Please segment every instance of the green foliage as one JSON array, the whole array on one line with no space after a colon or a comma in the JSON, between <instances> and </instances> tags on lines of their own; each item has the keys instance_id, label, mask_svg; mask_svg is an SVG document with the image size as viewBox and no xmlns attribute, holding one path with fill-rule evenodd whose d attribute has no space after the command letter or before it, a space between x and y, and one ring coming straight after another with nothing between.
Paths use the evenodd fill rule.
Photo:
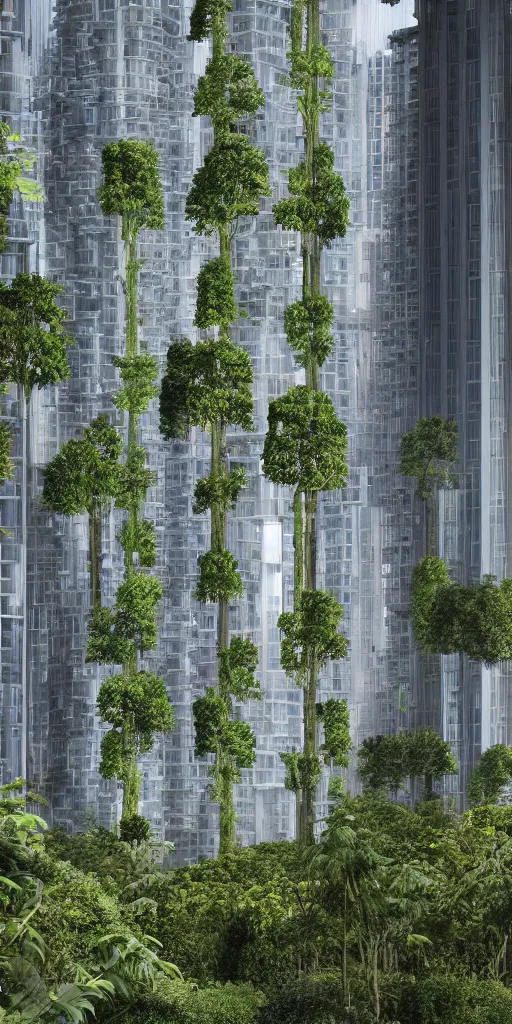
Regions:
<instances>
[{"instance_id":1,"label":"green foliage","mask_svg":"<svg viewBox=\"0 0 512 1024\"><path fill-rule=\"evenodd\" d=\"M306 295L303 300L294 303L286 308L284 314L284 323L288 343L294 352L299 365L306 367L310 365L312 357L320 367L332 350L334 345L334 338L332 333L333 317L333 307L326 297L321 295Z\"/></svg>"},{"instance_id":2,"label":"green foliage","mask_svg":"<svg viewBox=\"0 0 512 1024\"><path fill-rule=\"evenodd\" d=\"M375 790L386 787L395 792L404 786L406 775L403 757L403 744L400 735L386 736L378 735L374 737L369 737L363 741L358 751L358 772L363 782L363 785Z\"/></svg>"},{"instance_id":3,"label":"green foliage","mask_svg":"<svg viewBox=\"0 0 512 1024\"><path fill-rule=\"evenodd\" d=\"M219 651L219 686L222 694L229 695L242 702L251 699L261 699L261 691L259 682L253 677L258 663L258 652L256 647L248 638L232 637L229 647Z\"/></svg>"},{"instance_id":4,"label":"green foliage","mask_svg":"<svg viewBox=\"0 0 512 1024\"><path fill-rule=\"evenodd\" d=\"M218 696L212 688L207 688L205 696L198 699L193 703L193 712L196 742L195 747L196 756L204 756L209 753L221 754L230 759L235 770L251 767L255 760L255 738L249 725L242 721L233 721L228 716L228 708L225 700Z\"/></svg>"},{"instance_id":5,"label":"green foliage","mask_svg":"<svg viewBox=\"0 0 512 1024\"><path fill-rule=\"evenodd\" d=\"M148 567L154 566L156 558L156 537L154 524L150 521L136 518L134 523L132 516L123 523L119 536L120 543L125 551L138 552L139 556L139 566Z\"/></svg>"},{"instance_id":6,"label":"green foliage","mask_svg":"<svg viewBox=\"0 0 512 1024\"><path fill-rule=\"evenodd\" d=\"M399 473L418 478L418 493L423 500L427 499L434 489L444 486L449 482L448 473L449 465L458 459L458 429L456 424L437 416L418 420L414 430L404 435L401 439L399 453L400 460Z\"/></svg>"},{"instance_id":7,"label":"green foliage","mask_svg":"<svg viewBox=\"0 0 512 1024\"><path fill-rule=\"evenodd\" d=\"M412 598L411 605L413 626L416 643L426 654L437 641L432 632L432 615L435 602L439 589L450 586L451 582L445 562L440 558L433 556L426 556L414 567L412 579Z\"/></svg>"},{"instance_id":8,"label":"green foliage","mask_svg":"<svg viewBox=\"0 0 512 1024\"><path fill-rule=\"evenodd\" d=\"M46 855L40 855L37 864L37 871L44 884L42 895L41 913L37 917L37 923L46 947L47 955L45 970L46 978L53 983L65 982L74 978L77 962L91 969L95 961L95 951L99 940L106 934L115 931L129 935L129 930L123 922L121 911L116 899L104 892L98 880L76 869L69 864L52 861Z\"/></svg>"},{"instance_id":9,"label":"green foliage","mask_svg":"<svg viewBox=\"0 0 512 1024\"><path fill-rule=\"evenodd\" d=\"M404 763L407 775L411 778L424 776L426 783L426 790L430 791L432 780L440 780L445 775L454 775L458 773L458 764L450 750L449 744L432 729L417 729L400 734L404 748ZM427 792L426 796L430 796L430 792Z\"/></svg>"},{"instance_id":10,"label":"green foliage","mask_svg":"<svg viewBox=\"0 0 512 1024\"><path fill-rule=\"evenodd\" d=\"M238 315L234 291L234 278L229 259L224 255L211 260L203 266L198 276L197 285L198 292L197 297L196 313L194 322L195 326L204 329L219 325L227 325L235 321Z\"/></svg>"},{"instance_id":11,"label":"green foliage","mask_svg":"<svg viewBox=\"0 0 512 1024\"><path fill-rule=\"evenodd\" d=\"M101 758L99 766L99 772L104 779L111 779L116 778L124 783L127 779L127 771L129 767L126 760L122 734L115 730L111 730L104 735L101 741Z\"/></svg>"},{"instance_id":12,"label":"green foliage","mask_svg":"<svg viewBox=\"0 0 512 1024\"><path fill-rule=\"evenodd\" d=\"M120 586L117 593L115 609L101 607L93 609L90 620L86 654L86 662L99 662L107 664L121 664L127 660L137 651L143 652L154 648L156 644L156 605L161 599L163 591L159 581L140 572L133 572Z\"/></svg>"},{"instance_id":13,"label":"green foliage","mask_svg":"<svg viewBox=\"0 0 512 1024\"><path fill-rule=\"evenodd\" d=\"M115 628L116 622L116 616L114 611L109 607L95 606L90 615L86 652L86 663L92 663L96 662L115 665L122 664L129 658L133 651L133 645L129 639L119 635Z\"/></svg>"},{"instance_id":14,"label":"green foliage","mask_svg":"<svg viewBox=\"0 0 512 1024\"><path fill-rule=\"evenodd\" d=\"M0 252L5 251L8 232L7 218L15 191L19 191L23 198L30 202L39 202L43 200L43 193L39 185L34 179L26 177L24 172L31 171L37 156L19 144L19 137L11 132L10 126L0 121Z\"/></svg>"},{"instance_id":15,"label":"green foliage","mask_svg":"<svg viewBox=\"0 0 512 1024\"><path fill-rule=\"evenodd\" d=\"M121 818L119 826L119 835L122 842L131 844L135 843L140 844L147 842L151 836L151 829L149 821L144 817L138 814L133 815Z\"/></svg>"},{"instance_id":16,"label":"green foliage","mask_svg":"<svg viewBox=\"0 0 512 1024\"><path fill-rule=\"evenodd\" d=\"M193 714L195 733L195 755L201 757L218 751L222 729L227 713L225 701L215 693L213 688L208 687L204 696L194 701L193 706Z\"/></svg>"},{"instance_id":17,"label":"green foliage","mask_svg":"<svg viewBox=\"0 0 512 1024\"><path fill-rule=\"evenodd\" d=\"M335 765L343 767L348 767L348 755L351 748L350 731L350 715L346 700L331 699L322 704L317 704L316 712L318 720L324 721L325 741L321 748L326 764L332 759Z\"/></svg>"},{"instance_id":18,"label":"green foliage","mask_svg":"<svg viewBox=\"0 0 512 1024\"><path fill-rule=\"evenodd\" d=\"M488 665L512 657L512 582L506 578L497 586L493 577L488 576L479 584L467 587L451 583L444 562L440 559L429 556L421 561L414 569L412 587L412 615L416 641L425 653L450 653L463 650L472 660L482 661Z\"/></svg>"},{"instance_id":19,"label":"green foliage","mask_svg":"<svg viewBox=\"0 0 512 1024\"><path fill-rule=\"evenodd\" d=\"M172 707L169 703L164 681L153 674L145 671L141 671L131 676L120 674L105 679L100 688L98 696L98 711L101 719L116 728L122 728L127 721L134 735L138 753L147 753L153 746L153 732L170 732L174 724Z\"/></svg>"},{"instance_id":20,"label":"green foliage","mask_svg":"<svg viewBox=\"0 0 512 1024\"><path fill-rule=\"evenodd\" d=\"M499 982L482 981L445 975L439 975L427 978L405 982L402 986L397 1012L401 1024L510 1024L512 1020L512 993Z\"/></svg>"},{"instance_id":21,"label":"green foliage","mask_svg":"<svg viewBox=\"0 0 512 1024\"><path fill-rule=\"evenodd\" d=\"M185 211L186 219L193 222L195 233L209 235L216 231L226 229L241 216L254 216L258 213L260 196L270 196L269 173L263 153L251 145L245 135L229 133L217 141L206 156L203 165L196 173L186 201Z\"/></svg>"},{"instance_id":22,"label":"green foliage","mask_svg":"<svg viewBox=\"0 0 512 1024\"><path fill-rule=\"evenodd\" d=\"M199 80L194 99L194 115L209 115L215 127L227 130L233 122L245 115L254 115L265 102L264 94L257 84L252 67L243 57L233 53L226 53L210 61L207 65L205 73Z\"/></svg>"},{"instance_id":23,"label":"green foliage","mask_svg":"<svg viewBox=\"0 0 512 1024\"><path fill-rule=\"evenodd\" d=\"M207 38L212 32L214 22L222 23L227 12L231 10L232 6L228 0L197 0L191 12L190 25L190 34L187 38L192 41L200 42Z\"/></svg>"},{"instance_id":24,"label":"green foliage","mask_svg":"<svg viewBox=\"0 0 512 1024\"><path fill-rule=\"evenodd\" d=\"M322 773L322 767L320 759L314 754L310 754L294 752L283 752L279 755L285 767L285 788L294 792L307 789L314 789L320 780Z\"/></svg>"},{"instance_id":25,"label":"green foliage","mask_svg":"<svg viewBox=\"0 0 512 1024\"><path fill-rule=\"evenodd\" d=\"M277 622L278 628L285 634L281 646L281 664L287 673L299 673L300 681L305 670L314 661L318 668L330 659L335 660L346 656L348 646L346 637L336 632L344 609L337 601L324 591L303 590L301 594L298 612L282 613Z\"/></svg>"},{"instance_id":26,"label":"green foliage","mask_svg":"<svg viewBox=\"0 0 512 1024\"><path fill-rule=\"evenodd\" d=\"M158 995L147 997L130 1009L124 1019L127 1024L253 1024L257 1019L257 1011L263 1000L261 995L249 986L239 986L229 985L203 989L199 989L183 984L175 983L160 990Z\"/></svg>"},{"instance_id":27,"label":"green foliage","mask_svg":"<svg viewBox=\"0 0 512 1024\"><path fill-rule=\"evenodd\" d=\"M291 64L290 85L295 89L306 89L313 78L333 79L334 75L334 65L332 57L327 48L320 44L316 44L307 52L300 49L293 49L288 56Z\"/></svg>"},{"instance_id":28,"label":"green foliage","mask_svg":"<svg viewBox=\"0 0 512 1024\"><path fill-rule=\"evenodd\" d=\"M299 386L289 389L287 393L269 404L268 420L269 428L264 442L263 459L263 471L272 482L297 486L303 491L333 490L346 484L348 470L346 462L347 438L346 425L337 419L330 397L307 386Z\"/></svg>"},{"instance_id":29,"label":"green foliage","mask_svg":"<svg viewBox=\"0 0 512 1024\"><path fill-rule=\"evenodd\" d=\"M166 439L186 435L191 424L204 428L219 420L228 425L238 425L244 430L253 430L251 384L254 377L249 355L225 338L199 343L194 348L188 340L170 345L167 357L167 369L163 379L160 400L160 429Z\"/></svg>"},{"instance_id":30,"label":"green foliage","mask_svg":"<svg viewBox=\"0 0 512 1024\"><path fill-rule=\"evenodd\" d=\"M364 785L373 789L388 788L394 791L404 787L406 778L426 777L428 789L433 779L437 780L448 774L457 774L458 767L447 743L432 729L417 729L390 736L376 736L364 740L358 752L358 771Z\"/></svg>"},{"instance_id":31,"label":"green foliage","mask_svg":"<svg viewBox=\"0 0 512 1024\"><path fill-rule=\"evenodd\" d=\"M14 471L14 467L10 457L11 453L12 434L11 430L7 424L0 424L0 486L8 479L11 479Z\"/></svg>"},{"instance_id":32,"label":"green foliage","mask_svg":"<svg viewBox=\"0 0 512 1024\"><path fill-rule=\"evenodd\" d=\"M501 744L496 744L482 753L478 763L471 773L469 784L469 796L472 804L487 803L497 803L500 797L500 792L502 788L512 781L512 747Z\"/></svg>"},{"instance_id":33,"label":"green foliage","mask_svg":"<svg viewBox=\"0 0 512 1024\"><path fill-rule=\"evenodd\" d=\"M9 287L0 282L0 380L13 382L23 386L28 397L34 387L41 388L49 384L56 384L68 378L70 373L65 350L73 341L64 331L65 311L56 304L55 297L62 292L61 286L53 284L36 274L18 274Z\"/></svg>"},{"instance_id":34,"label":"green foliage","mask_svg":"<svg viewBox=\"0 0 512 1024\"><path fill-rule=\"evenodd\" d=\"M154 357L146 355L140 355L132 357L113 357L112 361L120 370L123 387L113 398L114 403L117 408L127 410L135 414L140 414L146 410L150 400L158 395L159 390L155 383L158 377L158 363Z\"/></svg>"},{"instance_id":35,"label":"green foliage","mask_svg":"<svg viewBox=\"0 0 512 1024\"><path fill-rule=\"evenodd\" d=\"M147 489L155 483L156 475L145 467L146 453L144 447L133 444L129 446L126 462L120 466L118 487L115 504L117 508L130 510L138 507L145 498Z\"/></svg>"},{"instance_id":36,"label":"green foliage","mask_svg":"<svg viewBox=\"0 0 512 1024\"><path fill-rule=\"evenodd\" d=\"M156 625L155 612L156 604L161 600L163 592L161 583L156 579L139 572L133 572L120 586L117 592L116 599L115 633L120 639L130 641L133 647L141 653L153 649L156 644Z\"/></svg>"},{"instance_id":37,"label":"green foliage","mask_svg":"<svg viewBox=\"0 0 512 1024\"><path fill-rule=\"evenodd\" d=\"M262 1024L302 1024L327 1024L331 1021L335 1021L339 1024L376 1024L376 1020L371 1013L347 1008L341 985L335 974L324 976L306 976L287 982L270 996L267 1003L262 1009L259 1019Z\"/></svg>"},{"instance_id":38,"label":"green foliage","mask_svg":"<svg viewBox=\"0 0 512 1024\"><path fill-rule=\"evenodd\" d=\"M213 473L197 482L194 494L194 503L192 508L193 514L203 514L206 510L214 508L226 511L230 508L234 510L240 491L246 486L246 475L244 467L237 467L228 474L224 472L218 473Z\"/></svg>"},{"instance_id":39,"label":"green foliage","mask_svg":"<svg viewBox=\"0 0 512 1024\"><path fill-rule=\"evenodd\" d=\"M256 739L249 724L240 720L233 720L229 719L224 723L223 738L223 750L231 760L236 769L249 768L256 762Z\"/></svg>"},{"instance_id":40,"label":"green foliage","mask_svg":"<svg viewBox=\"0 0 512 1024\"><path fill-rule=\"evenodd\" d=\"M198 557L199 571L199 579L194 596L196 600L202 603L228 601L237 596L241 596L243 592L243 585L240 575L237 570L238 562L228 549L209 551Z\"/></svg>"},{"instance_id":41,"label":"green foliage","mask_svg":"<svg viewBox=\"0 0 512 1024\"><path fill-rule=\"evenodd\" d=\"M98 198L104 216L120 216L129 220L136 230L142 229L161 230L164 225L164 210L162 189L158 171L158 157L153 143L134 140L121 139L103 147L102 154L103 183L98 192Z\"/></svg>"},{"instance_id":42,"label":"green foliage","mask_svg":"<svg viewBox=\"0 0 512 1024\"><path fill-rule=\"evenodd\" d=\"M146 567L150 567L155 564L156 556L156 550L155 529L154 525L151 521L142 519L138 521L136 525L134 549L138 552L140 565Z\"/></svg>"},{"instance_id":43,"label":"green foliage","mask_svg":"<svg viewBox=\"0 0 512 1024\"><path fill-rule=\"evenodd\" d=\"M44 482L42 502L45 507L66 515L76 515L85 512L91 512L94 506L104 504L117 494L119 475L118 461L122 447L122 441L116 429L110 425L107 416L100 416L85 430L83 440L72 439L63 445L62 449L44 469Z\"/></svg>"},{"instance_id":44,"label":"green foliage","mask_svg":"<svg viewBox=\"0 0 512 1024\"><path fill-rule=\"evenodd\" d=\"M302 161L289 171L289 187L290 197L281 200L273 209L275 221L286 229L300 231L304 234L316 234L322 247L328 247L336 237L344 237L347 229L350 202L346 192L342 177L334 171L334 155L330 147L324 144L318 144L314 150L312 175L310 176L306 163Z\"/></svg>"}]
</instances>

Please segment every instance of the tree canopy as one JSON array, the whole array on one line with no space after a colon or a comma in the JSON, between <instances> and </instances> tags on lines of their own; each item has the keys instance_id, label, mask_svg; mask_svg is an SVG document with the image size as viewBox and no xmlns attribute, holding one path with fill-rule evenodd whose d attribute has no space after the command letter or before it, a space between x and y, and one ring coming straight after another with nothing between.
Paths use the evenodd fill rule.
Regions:
<instances>
[{"instance_id":1,"label":"tree canopy","mask_svg":"<svg viewBox=\"0 0 512 1024\"><path fill-rule=\"evenodd\" d=\"M90 511L94 503L100 505L115 497L118 491L120 466L118 461L122 450L122 437L105 416L100 416L91 422L82 439L71 439L63 445L62 449L44 469L44 481L42 501L46 507L66 515L75 515Z\"/></svg>"},{"instance_id":2,"label":"tree canopy","mask_svg":"<svg viewBox=\"0 0 512 1024\"><path fill-rule=\"evenodd\" d=\"M265 439L263 453L263 467L265 475L275 483L295 485L302 491L333 490L346 484L348 471L346 462L347 432L345 424L338 420L331 401L328 396L307 386L302 385L289 389L287 393L269 404L268 420L269 428Z\"/></svg>"},{"instance_id":3,"label":"tree canopy","mask_svg":"<svg viewBox=\"0 0 512 1024\"><path fill-rule=\"evenodd\" d=\"M162 230L164 222L164 209L162 188L158 170L158 155L152 142L129 139L120 139L103 147L102 155L103 182L98 191L98 199L104 216L117 215L130 220L138 230L144 228L155 230Z\"/></svg>"},{"instance_id":4,"label":"tree canopy","mask_svg":"<svg viewBox=\"0 0 512 1024\"><path fill-rule=\"evenodd\" d=\"M186 219L194 223L194 231L198 234L211 235L214 231L223 230L242 216L254 216L258 214L260 197L271 195L268 167L263 153L251 145L245 135L229 133L216 142L205 158L203 165L196 173L185 206Z\"/></svg>"},{"instance_id":5,"label":"tree canopy","mask_svg":"<svg viewBox=\"0 0 512 1024\"><path fill-rule=\"evenodd\" d=\"M288 230L298 230L305 234L314 232L322 247L329 247L335 238L345 236L349 220L350 201L341 175L334 171L334 153L328 145L317 144L313 154L313 171L311 176L305 160L289 171L289 188L290 196L281 200L273 209L275 222Z\"/></svg>"},{"instance_id":6,"label":"tree canopy","mask_svg":"<svg viewBox=\"0 0 512 1024\"><path fill-rule=\"evenodd\" d=\"M18 274L9 287L0 282L0 380L20 384L23 388L28 399L34 387L41 388L67 379L70 373L65 349L74 342L64 329L64 323L67 318L66 312L54 300L63 291L62 287L48 281L36 274Z\"/></svg>"},{"instance_id":7,"label":"tree canopy","mask_svg":"<svg viewBox=\"0 0 512 1024\"><path fill-rule=\"evenodd\" d=\"M438 416L419 419L414 429L401 438L399 453L399 472L406 476L416 477L418 481L418 492L421 498L426 499L436 487L445 485L448 481L448 472L450 465L458 459L458 431L457 424Z\"/></svg>"},{"instance_id":8,"label":"tree canopy","mask_svg":"<svg viewBox=\"0 0 512 1024\"><path fill-rule=\"evenodd\" d=\"M187 339L171 345L168 351L166 372L163 378L160 399L160 429L165 438L186 436L190 425L200 425L203 429L220 419L225 425L239 426L246 430L253 429L251 384L253 380L253 372L249 356L241 349L225 338L198 343L195 347Z\"/></svg>"},{"instance_id":9,"label":"tree canopy","mask_svg":"<svg viewBox=\"0 0 512 1024\"><path fill-rule=\"evenodd\" d=\"M495 744L482 753L478 762L472 772L469 781L469 796L472 804L493 804L498 802L502 789L512 781L512 747L501 744Z\"/></svg>"}]
</instances>

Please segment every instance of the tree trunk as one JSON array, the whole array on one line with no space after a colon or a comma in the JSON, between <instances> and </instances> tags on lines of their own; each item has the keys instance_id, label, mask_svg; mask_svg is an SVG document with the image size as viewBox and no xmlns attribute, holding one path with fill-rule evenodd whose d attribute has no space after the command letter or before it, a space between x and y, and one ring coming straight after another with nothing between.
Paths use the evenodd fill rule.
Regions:
<instances>
[{"instance_id":1,"label":"tree trunk","mask_svg":"<svg viewBox=\"0 0 512 1024\"><path fill-rule=\"evenodd\" d=\"M89 548L91 603L91 608L94 609L101 606L101 510L97 503L94 501L89 511Z\"/></svg>"},{"instance_id":2,"label":"tree trunk","mask_svg":"<svg viewBox=\"0 0 512 1024\"><path fill-rule=\"evenodd\" d=\"M219 855L223 855L232 851L235 846L235 836L236 816L234 807L232 774L231 770L231 766L228 764L220 768L220 790L219 794L220 816L220 832Z\"/></svg>"}]
</instances>

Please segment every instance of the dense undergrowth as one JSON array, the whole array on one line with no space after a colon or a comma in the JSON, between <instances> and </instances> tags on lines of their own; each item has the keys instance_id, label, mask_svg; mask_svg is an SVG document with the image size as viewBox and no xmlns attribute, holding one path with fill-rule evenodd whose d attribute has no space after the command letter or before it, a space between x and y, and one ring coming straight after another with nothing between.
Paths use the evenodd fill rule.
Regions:
<instances>
[{"instance_id":1,"label":"dense undergrowth","mask_svg":"<svg viewBox=\"0 0 512 1024\"><path fill-rule=\"evenodd\" d=\"M414 812L378 795L342 799L333 809L321 840L306 851L294 843L261 844L186 868L164 870L159 866L162 850L157 844L128 845L101 828L70 836L59 829L43 831L23 799L4 800L0 831L1 917L1 1020L7 1023L91 1020L146 1024L373 1024L376 1020L414 1024L512 1024L512 980L508 947L512 918L512 807L482 806L458 818L445 812L438 800L420 804Z\"/></svg>"}]
</instances>

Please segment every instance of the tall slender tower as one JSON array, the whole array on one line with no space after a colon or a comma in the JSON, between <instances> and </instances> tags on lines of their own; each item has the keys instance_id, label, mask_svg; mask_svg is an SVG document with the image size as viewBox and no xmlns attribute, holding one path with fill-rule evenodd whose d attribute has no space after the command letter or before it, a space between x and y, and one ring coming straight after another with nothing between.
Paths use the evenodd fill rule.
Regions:
<instances>
[{"instance_id":1,"label":"tall slender tower","mask_svg":"<svg viewBox=\"0 0 512 1024\"><path fill-rule=\"evenodd\" d=\"M512 114L510 96L512 41L512 14L507 0L450 0L443 4L422 0L418 3L419 25L420 160L420 262L421 415L439 414L457 421L460 435L460 463L457 489L439 493L439 550L456 580L465 583L479 582L484 574L512 577L510 343L510 317L512 298L510 211L508 197L512 167ZM462 656L441 657L441 674L436 702L440 717L434 723L452 744L462 764L461 788L480 751L495 743L512 741L508 665L504 663L489 669Z\"/></svg>"}]
</instances>

